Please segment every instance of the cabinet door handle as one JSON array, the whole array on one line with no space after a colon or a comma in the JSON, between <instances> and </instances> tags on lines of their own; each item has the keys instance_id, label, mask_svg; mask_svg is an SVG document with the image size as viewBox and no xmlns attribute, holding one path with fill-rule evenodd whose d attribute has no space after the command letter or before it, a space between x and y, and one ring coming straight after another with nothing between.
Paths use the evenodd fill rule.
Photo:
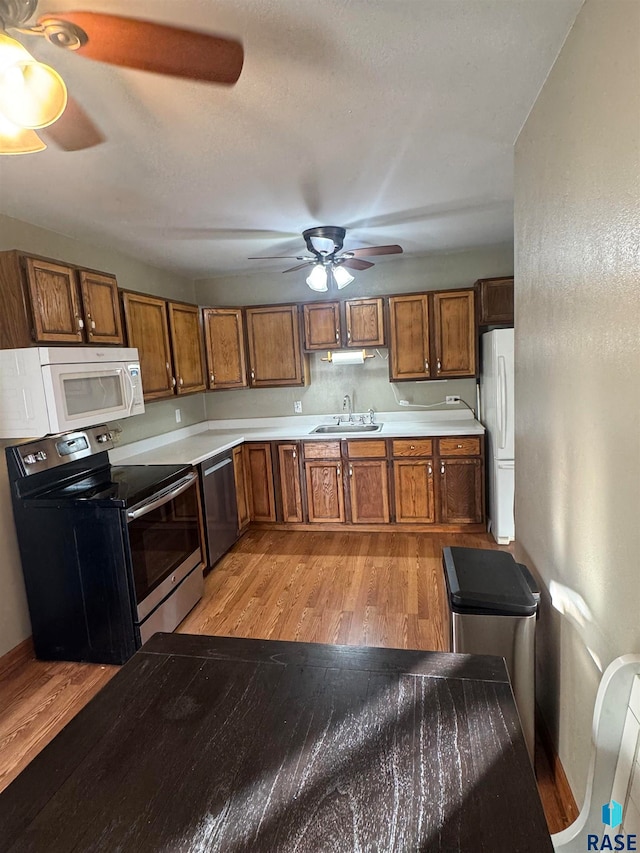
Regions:
<instances>
[{"instance_id":1,"label":"cabinet door handle","mask_svg":"<svg viewBox=\"0 0 640 853\"><path fill-rule=\"evenodd\" d=\"M410 450L415 450L415 445L411 444L410 446Z\"/></svg>"},{"instance_id":2,"label":"cabinet door handle","mask_svg":"<svg viewBox=\"0 0 640 853\"><path fill-rule=\"evenodd\" d=\"M347 331L347 341L350 342L352 338L351 331L349 328Z\"/></svg>"},{"instance_id":3,"label":"cabinet door handle","mask_svg":"<svg viewBox=\"0 0 640 853\"><path fill-rule=\"evenodd\" d=\"M338 477L341 475L341 466L339 465L338 464L336 469Z\"/></svg>"},{"instance_id":4,"label":"cabinet door handle","mask_svg":"<svg viewBox=\"0 0 640 853\"><path fill-rule=\"evenodd\" d=\"M445 474L445 466L444 461L441 465L440 473L443 475Z\"/></svg>"},{"instance_id":5,"label":"cabinet door handle","mask_svg":"<svg viewBox=\"0 0 640 853\"><path fill-rule=\"evenodd\" d=\"M437 361L437 371L440 372L441 370L441 362L439 358Z\"/></svg>"},{"instance_id":6,"label":"cabinet door handle","mask_svg":"<svg viewBox=\"0 0 640 853\"><path fill-rule=\"evenodd\" d=\"M76 314L77 328L78 331L82 331L84 328L84 321L77 315Z\"/></svg>"},{"instance_id":7,"label":"cabinet door handle","mask_svg":"<svg viewBox=\"0 0 640 853\"><path fill-rule=\"evenodd\" d=\"M292 457L294 461L297 457L296 451L294 450L293 449L292 456Z\"/></svg>"},{"instance_id":8,"label":"cabinet door handle","mask_svg":"<svg viewBox=\"0 0 640 853\"><path fill-rule=\"evenodd\" d=\"M337 326L335 334L335 338L336 342L339 342L340 338L339 326L338 328Z\"/></svg>"},{"instance_id":9,"label":"cabinet door handle","mask_svg":"<svg viewBox=\"0 0 640 853\"><path fill-rule=\"evenodd\" d=\"M428 465L428 473L429 477L431 477L433 473L433 470L431 465Z\"/></svg>"},{"instance_id":10,"label":"cabinet door handle","mask_svg":"<svg viewBox=\"0 0 640 853\"><path fill-rule=\"evenodd\" d=\"M176 381L175 377L172 376L171 379L172 387L175 387L176 385Z\"/></svg>"},{"instance_id":11,"label":"cabinet door handle","mask_svg":"<svg viewBox=\"0 0 640 853\"><path fill-rule=\"evenodd\" d=\"M354 476L353 475L353 469L352 465L349 465L349 472L348 472L350 477Z\"/></svg>"},{"instance_id":12,"label":"cabinet door handle","mask_svg":"<svg viewBox=\"0 0 640 853\"><path fill-rule=\"evenodd\" d=\"M429 363L427 359L426 358L424 364L425 368L425 372L427 372L428 373L430 368L429 367Z\"/></svg>"},{"instance_id":13,"label":"cabinet door handle","mask_svg":"<svg viewBox=\"0 0 640 853\"><path fill-rule=\"evenodd\" d=\"M251 370L250 375L252 380L255 380L255 371L253 370Z\"/></svg>"},{"instance_id":14,"label":"cabinet door handle","mask_svg":"<svg viewBox=\"0 0 640 853\"><path fill-rule=\"evenodd\" d=\"M215 378L214 373L211 373L210 376L210 382L211 384L215 384Z\"/></svg>"},{"instance_id":15,"label":"cabinet door handle","mask_svg":"<svg viewBox=\"0 0 640 853\"><path fill-rule=\"evenodd\" d=\"M94 320L91 320L91 329L94 330L96 329L96 324Z\"/></svg>"},{"instance_id":16,"label":"cabinet door handle","mask_svg":"<svg viewBox=\"0 0 640 853\"><path fill-rule=\"evenodd\" d=\"M183 386L184 382L183 384L183 379L181 376L179 379L179 385L182 386Z\"/></svg>"}]
</instances>

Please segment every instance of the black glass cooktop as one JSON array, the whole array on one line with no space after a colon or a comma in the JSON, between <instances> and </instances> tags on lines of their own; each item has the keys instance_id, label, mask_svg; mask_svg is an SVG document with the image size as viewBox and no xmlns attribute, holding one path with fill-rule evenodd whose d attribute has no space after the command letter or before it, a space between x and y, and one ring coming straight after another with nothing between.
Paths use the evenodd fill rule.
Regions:
<instances>
[{"instance_id":1,"label":"black glass cooktop","mask_svg":"<svg viewBox=\"0 0 640 853\"><path fill-rule=\"evenodd\" d=\"M92 501L127 507L133 506L172 484L190 471L190 465L133 465L131 466L112 466L98 470L83 478L46 492L39 496L48 500L81 502Z\"/></svg>"}]
</instances>

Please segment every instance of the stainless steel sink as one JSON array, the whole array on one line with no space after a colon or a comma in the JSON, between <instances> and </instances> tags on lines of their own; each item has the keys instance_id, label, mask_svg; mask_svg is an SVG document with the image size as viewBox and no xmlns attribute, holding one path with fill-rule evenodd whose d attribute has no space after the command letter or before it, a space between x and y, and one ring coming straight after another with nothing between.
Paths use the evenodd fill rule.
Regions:
<instances>
[{"instance_id":1,"label":"stainless steel sink","mask_svg":"<svg viewBox=\"0 0 640 853\"><path fill-rule=\"evenodd\" d=\"M378 432L382 429L382 424L355 424L343 423L345 424L327 425L321 425L312 430L312 434L320 434L361 433Z\"/></svg>"}]
</instances>

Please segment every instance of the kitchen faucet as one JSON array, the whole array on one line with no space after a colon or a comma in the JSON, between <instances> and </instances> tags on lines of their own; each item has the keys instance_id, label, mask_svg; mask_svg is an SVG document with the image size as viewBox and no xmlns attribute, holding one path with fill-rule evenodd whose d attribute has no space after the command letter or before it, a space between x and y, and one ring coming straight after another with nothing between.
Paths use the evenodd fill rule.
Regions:
<instances>
[{"instance_id":1,"label":"kitchen faucet","mask_svg":"<svg viewBox=\"0 0 640 853\"><path fill-rule=\"evenodd\" d=\"M342 405L343 412L348 411L348 422L351 423L353 419L353 414L352 401L350 395L346 394L343 399L343 407Z\"/></svg>"}]
</instances>

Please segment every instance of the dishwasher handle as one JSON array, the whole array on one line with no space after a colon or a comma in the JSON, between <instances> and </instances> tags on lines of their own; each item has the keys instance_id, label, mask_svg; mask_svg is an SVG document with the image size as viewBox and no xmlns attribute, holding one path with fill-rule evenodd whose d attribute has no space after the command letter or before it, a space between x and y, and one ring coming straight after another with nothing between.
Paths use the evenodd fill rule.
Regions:
<instances>
[{"instance_id":1,"label":"dishwasher handle","mask_svg":"<svg viewBox=\"0 0 640 853\"><path fill-rule=\"evenodd\" d=\"M213 473L232 463L233 461L232 456L225 459L208 468L203 470L203 476L208 476Z\"/></svg>"},{"instance_id":2,"label":"dishwasher handle","mask_svg":"<svg viewBox=\"0 0 640 853\"><path fill-rule=\"evenodd\" d=\"M169 502L190 488L197 478L197 473L192 472L167 489L142 502L127 512L127 519L131 521L139 518Z\"/></svg>"}]
</instances>

